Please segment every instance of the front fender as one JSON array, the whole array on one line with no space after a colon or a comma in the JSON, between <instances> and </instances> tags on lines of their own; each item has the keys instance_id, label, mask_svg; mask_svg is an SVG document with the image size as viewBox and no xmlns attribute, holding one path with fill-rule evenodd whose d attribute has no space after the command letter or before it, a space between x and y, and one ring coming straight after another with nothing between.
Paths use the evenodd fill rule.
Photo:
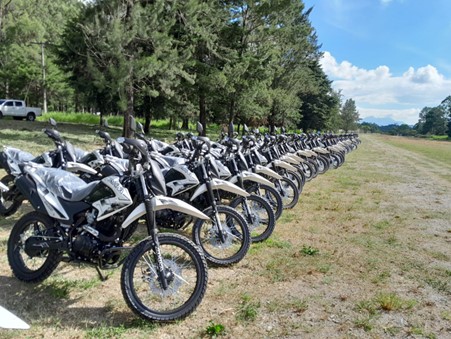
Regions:
<instances>
[{"instance_id":1,"label":"front fender","mask_svg":"<svg viewBox=\"0 0 451 339\"><path fill-rule=\"evenodd\" d=\"M240 175L241 175L244 181L246 181L246 180L255 182L273 187L275 187L273 183L265 178L258 174L247 171L242 171ZM229 181L233 183L237 182L237 176L234 176L234 177Z\"/></svg>"},{"instance_id":2,"label":"front fender","mask_svg":"<svg viewBox=\"0 0 451 339\"><path fill-rule=\"evenodd\" d=\"M293 171L297 171L297 169L293 166L284 161L278 160L274 160L273 163L274 166L277 167L278 167Z\"/></svg>"},{"instance_id":3,"label":"front fender","mask_svg":"<svg viewBox=\"0 0 451 339\"><path fill-rule=\"evenodd\" d=\"M300 161L295 158L291 155L284 155L279 159L290 164L292 164L296 165L300 163Z\"/></svg>"},{"instance_id":4,"label":"front fender","mask_svg":"<svg viewBox=\"0 0 451 339\"><path fill-rule=\"evenodd\" d=\"M261 173L271 177L279 180L283 178L283 177L276 172L271 169L260 165L256 165L255 168L256 174Z\"/></svg>"},{"instance_id":5,"label":"front fender","mask_svg":"<svg viewBox=\"0 0 451 339\"><path fill-rule=\"evenodd\" d=\"M206 220L210 218L209 217L194 207L187 203L179 199L158 195L151 198L152 202L151 203L154 211L169 209L177 211L186 214L190 215L197 218ZM131 212L123 223L121 228L126 228L133 222L141 217L146 214L146 209L144 203L141 203Z\"/></svg>"},{"instance_id":6,"label":"front fender","mask_svg":"<svg viewBox=\"0 0 451 339\"><path fill-rule=\"evenodd\" d=\"M249 196L250 194L236 185L230 182L221 179L213 178L211 181L212 188L218 190L222 190L236 194L245 197ZM192 201L197 197L207 191L207 187L206 184L202 184L195 191L190 199L190 201Z\"/></svg>"}]
</instances>

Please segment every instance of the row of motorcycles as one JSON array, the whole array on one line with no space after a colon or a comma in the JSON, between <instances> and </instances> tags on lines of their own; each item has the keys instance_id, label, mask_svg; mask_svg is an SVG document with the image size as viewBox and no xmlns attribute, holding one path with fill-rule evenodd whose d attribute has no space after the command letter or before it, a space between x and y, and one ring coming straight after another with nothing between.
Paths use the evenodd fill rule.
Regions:
<instances>
[{"instance_id":1,"label":"row of motorcycles","mask_svg":"<svg viewBox=\"0 0 451 339\"><path fill-rule=\"evenodd\" d=\"M0 154L0 167L8 173L0 181L0 217L12 216L27 200L33 210L23 215L12 228L7 245L8 261L14 275L21 281L37 283L48 278L61 262L90 264L104 280L102 271L122 266L121 283L122 294L128 306L140 317L153 321L170 321L187 317L200 303L207 289L208 265L229 266L243 260L252 242L264 241L270 237L283 210L296 206L305 183L328 170L342 165L346 154L356 148L360 141L357 134L287 134L284 129L274 135L261 133L244 127L244 134L239 138L232 125L215 141L188 133L177 133L175 142L171 144L145 137L141 123L132 118L130 124L134 138L111 138L106 122L97 134L104 142L103 148L88 152L78 149L61 136L53 119L49 120L50 126L42 131L55 143L55 149L36 156L13 147L5 147ZM135 240L139 224L145 226L146 235L143 239ZM197 131L201 136L203 128L198 122Z\"/></svg>"}]
</instances>

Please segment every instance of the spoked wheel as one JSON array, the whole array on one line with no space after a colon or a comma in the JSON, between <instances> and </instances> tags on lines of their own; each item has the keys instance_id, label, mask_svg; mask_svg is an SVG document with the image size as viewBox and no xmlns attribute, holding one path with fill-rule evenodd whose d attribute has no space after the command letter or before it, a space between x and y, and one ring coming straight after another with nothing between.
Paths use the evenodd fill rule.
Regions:
<instances>
[{"instance_id":1,"label":"spoked wheel","mask_svg":"<svg viewBox=\"0 0 451 339\"><path fill-rule=\"evenodd\" d=\"M10 175L7 175L1 179L1 182L8 187L9 191L5 192L0 192L0 215L5 216L9 216L13 214L18 210L21 205L23 201L22 196L15 186L14 176Z\"/></svg>"},{"instance_id":2,"label":"spoked wheel","mask_svg":"<svg viewBox=\"0 0 451 339\"><path fill-rule=\"evenodd\" d=\"M331 154L331 167L335 169L339 167L343 164L344 160L342 154L338 153L333 153L335 154Z\"/></svg>"},{"instance_id":3,"label":"spoked wheel","mask_svg":"<svg viewBox=\"0 0 451 339\"><path fill-rule=\"evenodd\" d=\"M313 166L307 161L300 163L300 165L299 165L304 174L306 181L310 181L314 176L313 172L314 170Z\"/></svg>"},{"instance_id":4,"label":"spoked wheel","mask_svg":"<svg viewBox=\"0 0 451 339\"><path fill-rule=\"evenodd\" d=\"M282 179L278 180L275 182L276 188L280 194L282 198L283 206L284 209L290 209L294 207L297 203L299 199L299 192L294 182L287 178L283 177Z\"/></svg>"},{"instance_id":5,"label":"spoked wheel","mask_svg":"<svg viewBox=\"0 0 451 339\"><path fill-rule=\"evenodd\" d=\"M47 278L57 267L61 259L61 254L58 250L47 249L39 244L54 236L52 231L54 222L50 217L37 212L30 212L22 217L14 226L9 237L7 250L8 260L14 275L20 280L33 283L40 282Z\"/></svg>"},{"instance_id":6,"label":"spoked wheel","mask_svg":"<svg viewBox=\"0 0 451 339\"><path fill-rule=\"evenodd\" d=\"M296 186L299 192L300 195L301 193L304 185L304 181L300 174L297 172L296 172L289 170L282 170L284 171L279 171L279 174L289 179L296 184Z\"/></svg>"},{"instance_id":7,"label":"spoked wheel","mask_svg":"<svg viewBox=\"0 0 451 339\"><path fill-rule=\"evenodd\" d=\"M158 239L164 272L162 276L158 269L157 258L153 248L152 240L144 240L135 247L128 256L123 265L121 277L121 287L124 299L133 312L144 319L154 321L171 321L184 318L194 311L201 302L207 288L208 274L207 264L201 252L193 242L182 236L176 234L160 233Z\"/></svg>"},{"instance_id":8,"label":"spoked wheel","mask_svg":"<svg viewBox=\"0 0 451 339\"><path fill-rule=\"evenodd\" d=\"M244 258L249 248L251 241L250 231L244 218L239 213L229 206L219 205L217 207L218 214L216 216L211 206L203 211L210 219L206 220L198 219L193 227L193 239L195 243L201 247L208 262L220 266L227 266L238 262Z\"/></svg>"},{"instance_id":9,"label":"spoked wheel","mask_svg":"<svg viewBox=\"0 0 451 339\"><path fill-rule=\"evenodd\" d=\"M310 165L312 169L312 178L316 178L318 176L319 172L318 164L315 157L315 159L314 159L310 158L307 160Z\"/></svg>"},{"instance_id":10,"label":"spoked wheel","mask_svg":"<svg viewBox=\"0 0 451 339\"><path fill-rule=\"evenodd\" d=\"M252 185L248 187L245 187L248 192L259 196L264 198L270 205L274 213L276 221L281 215L283 210L283 203L282 198L279 192L273 187L266 185L262 184L260 185Z\"/></svg>"},{"instance_id":11,"label":"spoked wheel","mask_svg":"<svg viewBox=\"0 0 451 339\"><path fill-rule=\"evenodd\" d=\"M233 200L229 205L244 217L248 224L251 235L252 242L258 242L268 239L273 232L275 227L275 218L274 213L269 203L262 197L253 194L246 198L240 197Z\"/></svg>"},{"instance_id":12,"label":"spoked wheel","mask_svg":"<svg viewBox=\"0 0 451 339\"><path fill-rule=\"evenodd\" d=\"M329 168L329 159L324 156L318 156L317 159L318 169L318 173L320 174L324 174Z\"/></svg>"}]
</instances>

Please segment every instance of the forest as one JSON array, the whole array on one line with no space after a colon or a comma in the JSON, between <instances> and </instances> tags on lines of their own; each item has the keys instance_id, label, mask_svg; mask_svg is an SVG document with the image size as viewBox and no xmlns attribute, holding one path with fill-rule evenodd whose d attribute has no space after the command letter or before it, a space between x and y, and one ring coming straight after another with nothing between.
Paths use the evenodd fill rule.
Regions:
<instances>
[{"instance_id":1,"label":"forest","mask_svg":"<svg viewBox=\"0 0 451 339\"><path fill-rule=\"evenodd\" d=\"M316 32L309 19L312 8L306 8L301 0L254 1L154 0L0 0L0 96L26 100L29 105L40 105L45 111L72 112L87 112L128 116L132 114L145 118L146 133L153 119L168 118L172 127L187 126L189 120L198 120L205 125L209 122L245 124L252 126L284 126L306 130L351 129L355 126L352 118L350 126L341 117L341 94L333 89L319 62L322 54Z\"/></svg>"}]
</instances>

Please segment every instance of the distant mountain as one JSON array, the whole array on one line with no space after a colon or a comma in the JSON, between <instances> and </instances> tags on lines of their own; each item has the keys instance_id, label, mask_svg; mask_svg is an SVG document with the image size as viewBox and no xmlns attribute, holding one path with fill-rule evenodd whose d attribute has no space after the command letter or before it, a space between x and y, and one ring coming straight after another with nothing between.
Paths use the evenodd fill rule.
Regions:
<instances>
[{"instance_id":1,"label":"distant mountain","mask_svg":"<svg viewBox=\"0 0 451 339\"><path fill-rule=\"evenodd\" d=\"M397 121L393 119L389 116L381 117L376 117L370 116L362 119L361 122L373 123L378 125L379 126L396 125L400 125L405 124L405 123L401 121Z\"/></svg>"}]
</instances>

